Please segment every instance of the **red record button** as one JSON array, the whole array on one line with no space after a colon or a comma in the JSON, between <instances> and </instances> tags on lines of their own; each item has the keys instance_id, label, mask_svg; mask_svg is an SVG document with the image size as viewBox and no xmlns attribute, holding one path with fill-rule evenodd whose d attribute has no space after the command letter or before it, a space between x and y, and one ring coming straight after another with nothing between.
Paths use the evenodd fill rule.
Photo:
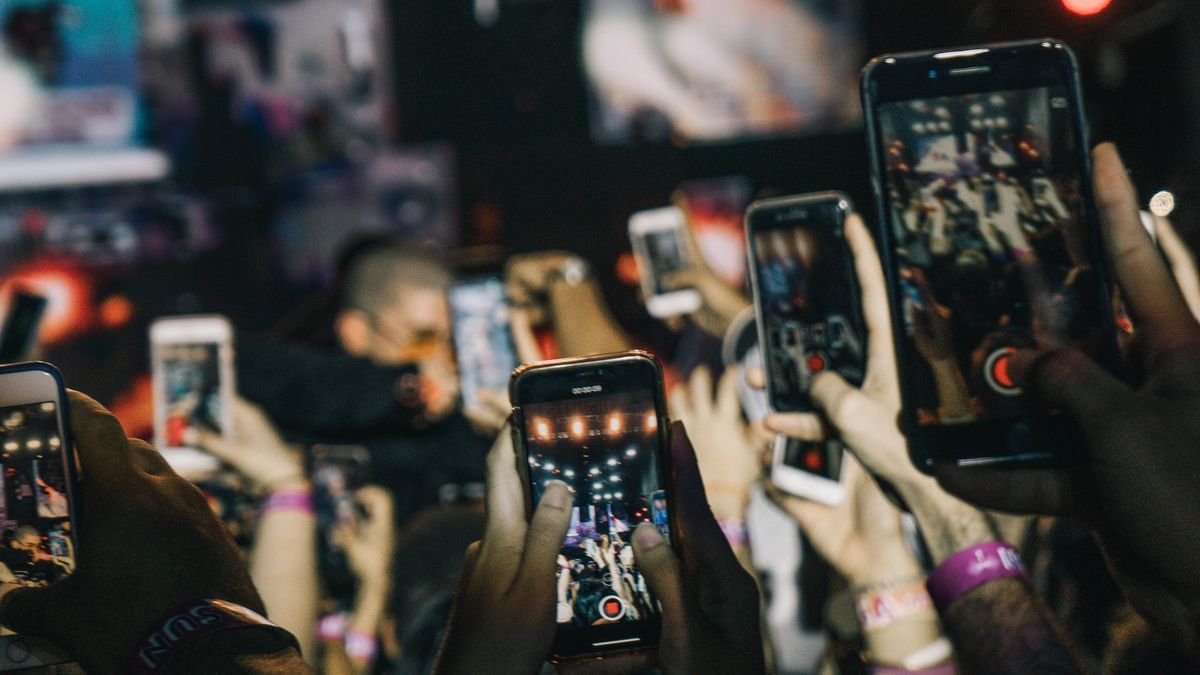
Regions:
<instances>
[{"instance_id":1,"label":"red record button","mask_svg":"<svg viewBox=\"0 0 1200 675\"><path fill-rule=\"evenodd\" d=\"M1012 347L1003 347L992 352L987 358L984 365L985 378L989 386L998 393L1007 396L1016 396L1021 394L1022 390L1014 381L1009 371L1010 363L1010 358L1017 350Z\"/></svg>"},{"instance_id":2,"label":"red record button","mask_svg":"<svg viewBox=\"0 0 1200 675\"><path fill-rule=\"evenodd\" d=\"M602 617L609 621L620 621L624 616L626 611L625 602L619 597L614 595L604 596L599 605L599 612Z\"/></svg>"},{"instance_id":3,"label":"red record button","mask_svg":"<svg viewBox=\"0 0 1200 675\"><path fill-rule=\"evenodd\" d=\"M824 371L827 367L827 361L824 355L815 352L808 355L807 360L807 366L810 372L817 373Z\"/></svg>"}]
</instances>

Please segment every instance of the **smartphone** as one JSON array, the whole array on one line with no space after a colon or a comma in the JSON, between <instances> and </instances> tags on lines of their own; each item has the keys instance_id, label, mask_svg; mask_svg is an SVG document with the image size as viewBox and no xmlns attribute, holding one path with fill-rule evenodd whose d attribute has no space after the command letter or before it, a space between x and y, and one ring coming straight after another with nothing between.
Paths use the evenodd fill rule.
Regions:
<instances>
[{"instance_id":1,"label":"smartphone","mask_svg":"<svg viewBox=\"0 0 1200 675\"><path fill-rule=\"evenodd\" d=\"M814 409L807 393L814 378L823 371L836 372L853 385L861 385L865 369L865 333L853 260L844 237L844 223L853 206L843 193L827 192L759 201L751 205L746 214L746 232L760 343L763 347L769 402L775 412L806 412Z\"/></svg>"},{"instance_id":2,"label":"smartphone","mask_svg":"<svg viewBox=\"0 0 1200 675\"><path fill-rule=\"evenodd\" d=\"M637 212L629 219L629 234L638 267L647 310L655 318L665 318L696 312L701 306L701 296L695 288L681 286L671 278L674 274L688 268L692 263L685 238L686 216L678 206Z\"/></svg>"},{"instance_id":3,"label":"smartphone","mask_svg":"<svg viewBox=\"0 0 1200 675\"><path fill-rule=\"evenodd\" d=\"M19 289L13 292L9 310L0 329L0 364L18 362L28 359L36 343L39 329L48 302L45 297Z\"/></svg>"},{"instance_id":4,"label":"smartphone","mask_svg":"<svg viewBox=\"0 0 1200 675\"><path fill-rule=\"evenodd\" d=\"M354 525L363 515L356 499L356 492L370 482L370 453L366 447L354 445L314 445L309 452L309 468L313 489L318 535L319 566L327 591L341 610L351 610L355 596L356 580L345 553L336 542L335 531L341 527Z\"/></svg>"},{"instance_id":5,"label":"smartphone","mask_svg":"<svg viewBox=\"0 0 1200 675\"><path fill-rule=\"evenodd\" d=\"M841 482L844 448L839 441L808 442L778 434L774 440L771 480L779 489L797 496L835 506L845 499L845 490Z\"/></svg>"},{"instance_id":6,"label":"smartphone","mask_svg":"<svg viewBox=\"0 0 1200 675\"><path fill-rule=\"evenodd\" d=\"M510 395L514 405L513 429L519 469L529 486L527 506L530 513L550 480L560 480L570 486L574 499L571 525L563 542L557 568L559 594L556 610L558 627L550 658L556 663L574 659L600 657L613 652L644 649L658 645L662 613L632 555L631 536L638 523L651 522L671 541L673 512L667 439L669 426L660 364L645 352L633 352L526 364L517 369L510 382Z\"/></svg>"},{"instance_id":7,"label":"smartphone","mask_svg":"<svg viewBox=\"0 0 1200 675\"><path fill-rule=\"evenodd\" d=\"M156 321L150 327L154 412L154 429L156 445L170 465L181 475L192 480L210 477L221 468L219 460L206 452L186 445L188 429L204 427L222 434L232 434L232 409L235 390L233 363L232 328L227 318L214 315L163 318Z\"/></svg>"},{"instance_id":8,"label":"smartphone","mask_svg":"<svg viewBox=\"0 0 1200 675\"><path fill-rule=\"evenodd\" d=\"M0 368L0 514L5 540L0 550L0 575L3 581L38 587L53 583L74 572L78 538L76 500L79 490L76 471L77 464L68 429L68 400L60 373L53 366L43 363L24 363ZM47 643L15 635L0 637L0 670L17 670L36 666L67 663L72 660Z\"/></svg>"},{"instance_id":9,"label":"smartphone","mask_svg":"<svg viewBox=\"0 0 1200 675\"><path fill-rule=\"evenodd\" d=\"M1066 463L1073 427L1062 414L1034 408L1008 374L1008 359L1014 350L1033 346L1047 335L1057 344L1078 348L1115 373L1118 364L1110 289L1091 196L1089 147L1076 59L1067 46L1051 39L945 51L884 55L866 65L861 81L879 218L881 253L889 288L902 401L902 422L915 466L930 473L938 463L1005 465ZM950 186L946 199L954 202L956 216L946 223L946 243L931 247L929 225L919 215L919 191L934 184ZM918 312L939 322L938 336L921 330ZM919 302L905 279L923 279ZM1063 206L1063 210L1036 208L1034 194L1041 201ZM902 226L906 216L918 224L913 233ZM1003 195L1015 209L998 208Z\"/></svg>"},{"instance_id":10,"label":"smartphone","mask_svg":"<svg viewBox=\"0 0 1200 675\"><path fill-rule=\"evenodd\" d=\"M456 353L462 400L465 408L478 408L486 405L481 397L486 392L504 394L511 372L519 365L509 323L509 309L506 298L504 280L498 276L487 276L460 281L451 286L448 297L453 324L453 336Z\"/></svg>"}]
</instances>

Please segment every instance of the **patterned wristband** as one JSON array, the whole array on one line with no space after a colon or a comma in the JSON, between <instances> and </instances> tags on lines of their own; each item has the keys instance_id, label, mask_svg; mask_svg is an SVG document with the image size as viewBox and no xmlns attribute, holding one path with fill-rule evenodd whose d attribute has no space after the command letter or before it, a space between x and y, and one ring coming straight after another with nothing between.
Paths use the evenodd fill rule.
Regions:
<instances>
[{"instance_id":1,"label":"patterned wristband","mask_svg":"<svg viewBox=\"0 0 1200 675\"><path fill-rule=\"evenodd\" d=\"M132 672L138 675L167 672L171 661L185 645L203 637L217 632L240 628L266 628L286 636L299 652L299 644L294 636L255 612L239 605L221 600L198 600L181 606L166 615L149 634L139 642L134 654Z\"/></svg>"},{"instance_id":2,"label":"patterned wristband","mask_svg":"<svg viewBox=\"0 0 1200 675\"><path fill-rule=\"evenodd\" d=\"M933 606L922 579L904 585L863 593L856 598L855 607L861 625L864 631L874 631L879 630L904 617L933 611Z\"/></svg>"},{"instance_id":3,"label":"patterned wristband","mask_svg":"<svg viewBox=\"0 0 1200 675\"><path fill-rule=\"evenodd\" d=\"M1017 550L1002 541L989 541L972 546L949 557L929 575L926 585L934 604L942 614L959 599L973 589L994 580L1006 578L1028 578Z\"/></svg>"},{"instance_id":4,"label":"patterned wristband","mask_svg":"<svg viewBox=\"0 0 1200 675\"><path fill-rule=\"evenodd\" d=\"M260 511L262 515L278 510L295 511L311 515L315 513L310 489L305 488L279 490L272 492L264 502Z\"/></svg>"},{"instance_id":5,"label":"patterned wristband","mask_svg":"<svg viewBox=\"0 0 1200 675\"><path fill-rule=\"evenodd\" d=\"M352 659L363 662L373 662L375 656L377 652L377 641L374 635L362 631L354 630L350 630L345 633L344 648L348 656Z\"/></svg>"}]
</instances>

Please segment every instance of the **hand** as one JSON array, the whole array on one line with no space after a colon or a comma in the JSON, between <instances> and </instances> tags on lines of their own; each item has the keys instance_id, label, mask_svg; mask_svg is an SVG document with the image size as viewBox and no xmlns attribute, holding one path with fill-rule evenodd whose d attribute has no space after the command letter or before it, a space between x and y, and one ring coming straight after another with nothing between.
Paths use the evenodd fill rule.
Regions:
<instances>
[{"instance_id":1,"label":"hand","mask_svg":"<svg viewBox=\"0 0 1200 675\"><path fill-rule=\"evenodd\" d=\"M1154 221L1157 241L1170 266L1172 274L1193 316L1200 322L1200 273L1197 269L1195 258L1175 230L1169 219L1155 216Z\"/></svg>"},{"instance_id":2,"label":"hand","mask_svg":"<svg viewBox=\"0 0 1200 675\"><path fill-rule=\"evenodd\" d=\"M216 519L200 491L174 473L156 450L140 440L128 439L118 421L95 401L74 391L69 392L70 426L81 468L82 502L76 573L50 586L36 589L5 586L0 601L0 623L24 635L48 639L73 656L88 673L123 673L128 671L136 645L163 615L183 603L204 599L224 599L264 614L264 608L246 570L245 562L223 525Z\"/></svg>"},{"instance_id":3,"label":"hand","mask_svg":"<svg viewBox=\"0 0 1200 675\"><path fill-rule=\"evenodd\" d=\"M564 483L550 482L531 520L526 521L524 485L517 471L511 432L506 428L499 435L487 458L487 519L483 539L469 548L451 617L434 672L441 674L494 672L507 673L536 673L551 648L556 628L557 593L554 569L571 518L573 497ZM502 616L522 617L518 622L497 621Z\"/></svg>"},{"instance_id":4,"label":"hand","mask_svg":"<svg viewBox=\"0 0 1200 675\"><path fill-rule=\"evenodd\" d=\"M282 489L303 487L307 484L302 459L299 454L290 450L270 420L260 408L237 396L234 401L232 413L234 433L232 437L219 434L209 428L197 427L190 431L189 443L207 451L235 469L265 493Z\"/></svg>"},{"instance_id":5,"label":"hand","mask_svg":"<svg viewBox=\"0 0 1200 675\"><path fill-rule=\"evenodd\" d=\"M768 480L765 485L772 500L797 521L817 551L855 588L873 587L892 580L923 577L920 565L906 545L901 527L900 512L889 502L873 479L851 455L846 454L842 475L846 498L837 506L830 506L785 493Z\"/></svg>"},{"instance_id":6,"label":"hand","mask_svg":"<svg viewBox=\"0 0 1200 675\"><path fill-rule=\"evenodd\" d=\"M1025 233L1020 224L1020 208L1021 192L1019 188L998 181L994 188L999 202L999 211L992 216L990 223L1003 237L1007 250L1018 257L1029 254L1030 245Z\"/></svg>"},{"instance_id":7,"label":"hand","mask_svg":"<svg viewBox=\"0 0 1200 675\"><path fill-rule=\"evenodd\" d=\"M478 433L486 437L494 437L503 428L512 412L512 408L507 393L503 391L481 390L478 392L479 404L470 406L464 406L463 413Z\"/></svg>"},{"instance_id":8,"label":"hand","mask_svg":"<svg viewBox=\"0 0 1200 675\"><path fill-rule=\"evenodd\" d=\"M386 595L391 576L392 555L394 550L395 534L393 519L393 504L391 496L385 489L377 486L366 486L355 492L355 500L365 513L365 517L338 526L333 533L333 543L345 552L350 566L363 588L360 592L381 592Z\"/></svg>"},{"instance_id":9,"label":"hand","mask_svg":"<svg viewBox=\"0 0 1200 675\"><path fill-rule=\"evenodd\" d=\"M854 388L832 371L820 372L810 388L810 398L840 438L870 473L891 483L915 514L935 564L971 545L995 538L994 527L987 515L944 492L932 478L921 473L913 466L907 452L906 442L897 425L900 399L887 292L880 262L870 235L858 215L853 215L846 222L846 237L853 255L862 297L863 314L868 329L866 374L862 388ZM764 421L769 430L804 440L817 441L827 438L821 416L811 413L770 414Z\"/></svg>"},{"instance_id":10,"label":"hand","mask_svg":"<svg viewBox=\"0 0 1200 675\"><path fill-rule=\"evenodd\" d=\"M548 325L551 319L544 304L551 285L566 262L575 256L569 253L560 251L548 251L514 256L508 260L505 272L506 288L509 301L513 306L527 311L532 325Z\"/></svg>"},{"instance_id":11,"label":"hand","mask_svg":"<svg viewBox=\"0 0 1200 675\"><path fill-rule=\"evenodd\" d=\"M1077 516L1086 520L1097 534L1117 578L1131 603L1190 654L1200 654L1200 529L1200 501L1196 500L1194 480L1200 469L1200 328L1163 260L1140 223L1137 196L1114 146L1105 143L1094 150L1094 187L1103 237L1115 276L1142 338L1143 380L1137 387L1123 384L1078 351L1066 349L1035 355L1023 351L1014 358L1014 375L1041 404L1063 410L1082 426L1085 461L1074 470L1027 469L1009 472L945 468L937 475L944 488L978 505L1003 511Z\"/></svg>"},{"instance_id":12,"label":"hand","mask_svg":"<svg viewBox=\"0 0 1200 675\"><path fill-rule=\"evenodd\" d=\"M718 518L743 518L751 487L761 476L759 446L742 420L736 382L741 372L736 368L727 369L719 383L715 404L713 399L711 375L705 366L696 368L686 386L679 384L672 389L670 397L670 413L672 418L680 421L703 441L697 444L696 452L710 505Z\"/></svg>"}]
</instances>

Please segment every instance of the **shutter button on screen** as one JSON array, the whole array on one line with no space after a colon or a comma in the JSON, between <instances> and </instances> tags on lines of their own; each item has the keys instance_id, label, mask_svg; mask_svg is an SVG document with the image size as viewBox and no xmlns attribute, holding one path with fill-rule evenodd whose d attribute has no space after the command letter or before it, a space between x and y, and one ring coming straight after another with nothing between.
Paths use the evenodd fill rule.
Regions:
<instances>
[{"instance_id":1,"label":"shutter button on screen","mask_svg":"<svg viewBox=\"0 0 1200 675\"><path fill-rule=\"evenodd\" d=\"M625 602L619 597L615 595L604 596L599 605L599 613L606 620L615 622L621 620L624 616L626 612Z\"/></svg>"},{"instance_id":2,"label":"shutter button on screen","mask_svg":"<svg viewBox=\"0 0 1200 675\"><path fill-rule=\"evenodd\" d=\"M984 375L988 386L1001 395L1013 397L1021 395L1023 390L1014 381L1009 370L1011 357L1018 350L1013 347L1002 347L990 353L984 363Z\"/></svg>"}]
</instances>

